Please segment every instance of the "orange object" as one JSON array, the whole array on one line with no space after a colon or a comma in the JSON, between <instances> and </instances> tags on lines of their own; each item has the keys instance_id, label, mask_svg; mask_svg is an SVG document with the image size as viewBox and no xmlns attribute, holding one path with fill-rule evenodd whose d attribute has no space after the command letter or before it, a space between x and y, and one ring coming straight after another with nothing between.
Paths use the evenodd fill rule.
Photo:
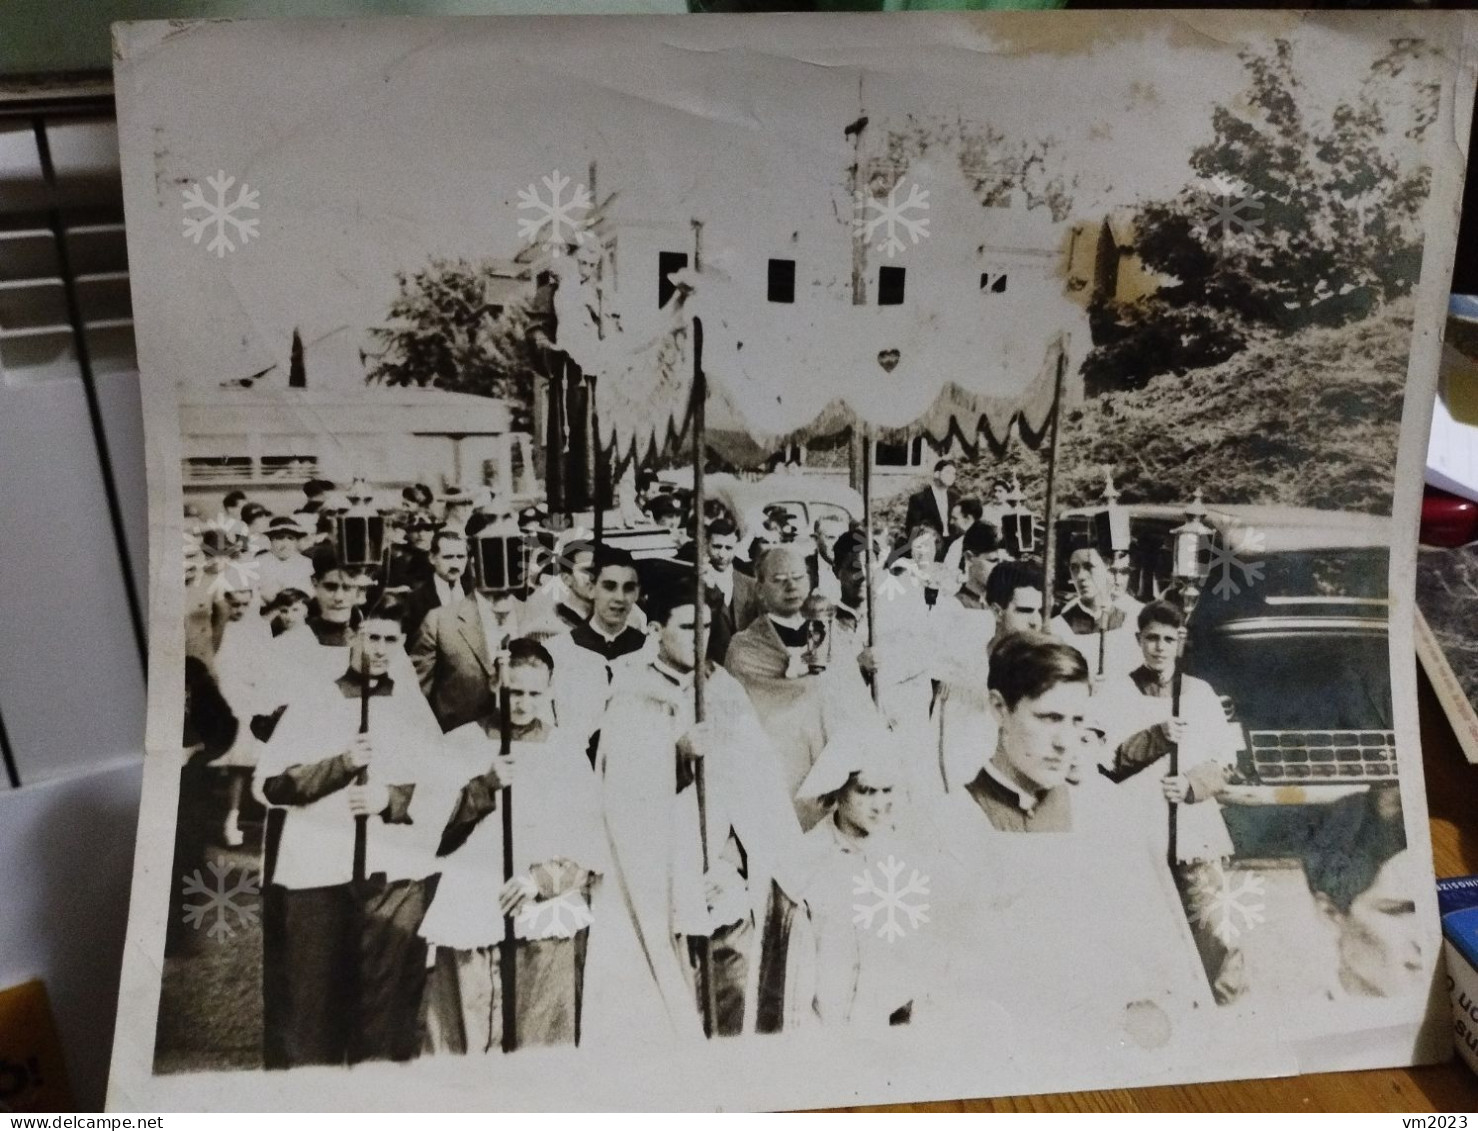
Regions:
<instances>
[{"instance_id":1,"label":"orange object","mask_svg":"<svg viewBox=\"0 0 1478 1131\"><path fill-rule=\"evenodd\" d=\"M0 1112L63 1112L72 1110L61 1045L43 982L36 980L0 992Z\"/></svg>"}]
</instances>

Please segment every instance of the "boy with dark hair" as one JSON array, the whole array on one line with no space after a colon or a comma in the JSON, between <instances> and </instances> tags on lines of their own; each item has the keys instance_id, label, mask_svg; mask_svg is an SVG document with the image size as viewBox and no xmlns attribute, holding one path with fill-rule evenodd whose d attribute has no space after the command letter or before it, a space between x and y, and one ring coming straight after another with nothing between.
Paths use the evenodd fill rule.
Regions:
<instances>
[{"instance_id":1,"label":"boy with dark hair","mask_svg":"<svg viewBox=\"0 0 1478 1131\"><path fill-rule=\"evenodd\" d=\"M427 1039L433 1050L463 1053L492 1053L503 1047L502 979L504 915L515 917L515 1046L575 1044L584 973L582 956L592 921L592 888L606 868L597 782L581 748L553 724L549 691L555 663L544 646L526 637L509 641L500 679L508 694L511 741L508 757L502 757L500 719L496 712L446 735L447 776L456 789L439 835L442 876L420 932L435 951L427 988ZM513 878L505 882L500 799L504 786L513 789Z\"/></svg>"},{"instance_id":2,"label":"boy with dark hair","mask_svg":"<svg viewBox=\"0 0 1478 1131\"><path fill-rule=\"evenodd\" d=\"M336 678L313 679L299 688L262 751L255 775L257 794L283 815L268 851L263 900L264 1061L269 1068L413 1057L419 1050L417 1016L425 974L425 947L416 934L434 884L434 844L426 839L433 826L421 785L440 757L440 729L417 688L389 674L403 642L401 603L388 597L367 614L351 636L345 664ZM364 836L365 875L355 876L356 838ZM360 730L367 702L368 730Z\"/></svg>"},{"instance_id":3,"label":"boy with dark hair","mask_svg":"<svg viewBox=\"0 0 1478 1131\"><path fill-rule=\"evenodd\" d=\"M697 722L693 684L697 663L693 577L651 587L647 607L656 647L640 662L616 671L602 724L595 767L600 780L613 874L610 888L625 893L625 912L602 924L592 960L607 963L590 974L590 1030L613 1040L628 1032L656 1031L698 1037L701 1012L698 978L701 951L707 950L715 1003L715 1036L780 1027L778 999L767 998L764 987L783 975L784 922L766 931L773 877L798 855L800 833L775 753L742 687L724 670L705 660L705 722ZM706 822L699 822L697 761L701 760Z\"/></svg>"},{"instance_id":4,"label":"boy with dark hair","mask_svg":"<svg viewBox=\"0 0 1478 1131\"><path fill-rule=\"evenodd\" d=\"M965 789L997 830L1005 832L1068 832L1073 824L1067 783L1079 751L1089 695L1089 673L1083 657L1072 647L1043 634L1022 632L1003 637L992 649L987 683L991 708L998 727L997 749Z\"/></svg>"},{"instance_id":5,"label":"boy with dark hair","mask_svg":"<svg viewBox=\"0 0 1478 1131\"><path fill-rule=\"evenodd\" d=\"M1169 860L1167 803L1178 807L1177 830L1172 871L1195 943L1216 1000L1224 1004L1240 996L1246 989L1243 955L1216 928L1218 920L1206 904L1224 890L1226 861L1234 851L1219 801L1241 745L1240 729L1228 723L1218 695L1206 681L1182 673L1178 713L1172 715L1175 673L1187 616L1179 605L1163 599L1144 606L1137 617L1137 637L1144 661L1128 675L1106 683L1100 691L1106 720L1137 720L1137 728L1114 747L1111 765L1098 767L1100 773L1118 786L1127 806L1126 820L1151 833L1155 858ZM1178 749L1179 773L1168 774L1168 754Z\"/></svg>"},{"instance_id":6,"label":"boy with dark hair","mask_svg":"<svg viewBox=\"0 0 1478 1131\"><path fill-rule=\"evenodd\" d=\"M629 623L643 589L635 560L628 550L600 543L591 549L592 598L590 618L570 631L550 638L545 642L554 662L553 703L555 722L587 741L598 728L605 701L617 670L636 662L648 647L648 634Z\"/></svg>"},{"instance_id":7,"label":"boy with dark hair","mask_svg":"<svg viewBox=\"0 0 1478 1131\"><path fill-rule=\"evenodd\" d=\"M1042 568L1040 563L1005 561L994 567L987 581L984 594L986 604L996 617L997 639L1014 632L1042 632L1043 621Z\"/></svg>"}]
</instances>

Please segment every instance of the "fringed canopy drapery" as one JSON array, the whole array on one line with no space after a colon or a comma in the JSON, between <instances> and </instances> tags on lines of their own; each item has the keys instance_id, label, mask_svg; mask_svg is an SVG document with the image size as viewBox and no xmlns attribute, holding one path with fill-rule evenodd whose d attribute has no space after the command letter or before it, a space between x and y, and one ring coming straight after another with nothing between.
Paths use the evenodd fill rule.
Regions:
<instances>
[{"instance_id":1,"label":"fringed canopy drapery","mask_svg":"<svg viewBox=\"0 0 1478 1131\"><path fill-rule=\"evenodd\" d=\"M700 319L704 329L703 368L708 383L706 445L732 465L754 466L783 446L865 425L884 440L924 435L941 444L954 437L972 450L981 437L999 449L1017 424L1032 443L1043 435L1052 411L1058 365L1074 376L1090 343L1086 313L1052 285L1007 296L977 294L968 289L946 304L855 305L823 294L800 295L795 303L775 303L713 270L675 272L675 289L655 334L642 342L598 324L577 264L568 265L555 296L559 347L584 373L596 375L601 444L621 463L659 453L681 439L687 427L693 376L693 320Z\"/></svg>"}]
</instances>

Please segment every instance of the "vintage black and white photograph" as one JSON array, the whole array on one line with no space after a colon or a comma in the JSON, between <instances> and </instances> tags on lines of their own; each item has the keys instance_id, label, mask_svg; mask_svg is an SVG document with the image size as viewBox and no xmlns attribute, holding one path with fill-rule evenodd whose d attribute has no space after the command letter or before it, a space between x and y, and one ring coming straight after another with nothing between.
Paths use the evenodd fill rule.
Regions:
<instances>
[{"instance_id":1,"label":"vintage black and white photograph","mask_svg":"<svg viewBox=\"0 0 1478 1131\"><path fill-rule=\"evenodd\" d=\"M1406 601L1416 500L1396 471L1420 459L1432 394L1475 72L1466 16L1242 14L607 18L120 25L117 91L150 465L153 585L149 754L112 1097L135 1106L789 1108L1240 1077L1421 1061L1446 1055Z\"/></svg>"}]
</instances>

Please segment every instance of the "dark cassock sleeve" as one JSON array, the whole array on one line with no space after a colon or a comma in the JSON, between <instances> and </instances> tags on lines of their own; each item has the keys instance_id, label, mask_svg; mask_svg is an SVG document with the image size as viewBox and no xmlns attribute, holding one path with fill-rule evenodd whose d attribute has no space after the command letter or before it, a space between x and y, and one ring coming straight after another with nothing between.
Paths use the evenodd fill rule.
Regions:
<instances>
[{"instance_id":1,"label":"dark cassock sleeve","mask_svg":"<svg viewBox=\"0 0 1478 1131\"><path fill-rule=\"evenodd\" d=\"M485 817L496 811L498 793L503 785L494 770L471 779L462 787L451 815L443 831L437 853L439 857L448 855L461 846Z\"/></svg>"},{"instance_id":2,"label":"dark cassock sleeve","mask_svg":"<svg viewBox=\"0 0 1478 1131\"><path fill-rule=\"evenodd\" d=\"M1187 798L1192 803L1205 801L1215 797L1227 783L1222 765L1215 761L1207 761L1189 769L1185 774L1190 786Z\"/></svg>"},{"instance_id":3,"label":"dark cassock sleeve","mask_svg":"<svg viewBox=\"0 0 1478 1131\"><path fill-rule=\"evenodd\" d=\"M281 772L262 781L262 794L269 804L282 806L310 804L352 784L358 772L346 752L313 763L292 765Z\"/></svg>"},{"instance_id":4,"label":"dark cassock sleeve","mask_svg":"<svg viewBox=\"0 0 1478 1131\"><path fill-rule=\"evenodd\" d=\"M408 812L416 786L412 784L392 784L387 787L389 798L386 808L380 814L386 824L414 824Z\"/></svg>"}]
</instances>

